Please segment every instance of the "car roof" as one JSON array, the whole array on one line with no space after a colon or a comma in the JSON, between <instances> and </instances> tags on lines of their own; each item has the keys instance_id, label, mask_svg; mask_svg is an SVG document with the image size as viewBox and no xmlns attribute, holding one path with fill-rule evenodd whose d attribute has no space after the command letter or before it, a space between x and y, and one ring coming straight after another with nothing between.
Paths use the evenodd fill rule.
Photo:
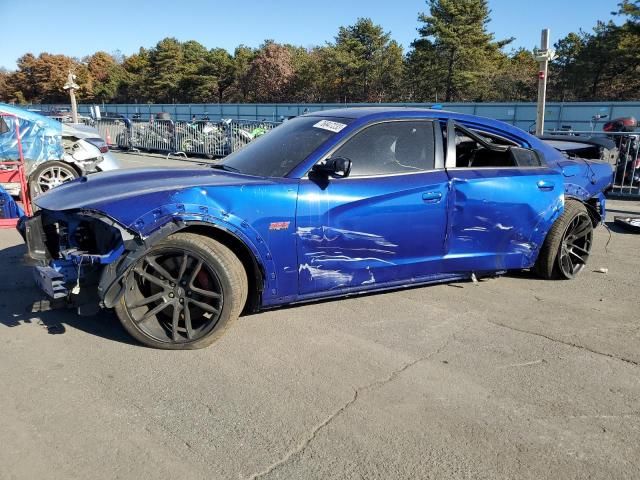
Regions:
<instances>
[{"instance_id":1,"label":"car roof","mask_svg":"<svg viewBox=\"0 0 640 480\"><path fill-rule=\"evenodd\" d=\"M312 117L341 118L354 119L359 124L388 119L405 119L409 118L428 119L436 118L445 120L450 118L464 123L471 127L476 127L494 131L501 134L505 132L517 138L526 139L528 143L540 145L542 142L521 129L507 123L490 118L444 110L413 107L386 107L356 107L333 109L310 112L302 115Z\"/></svg>"},{"instance_id":2,"label":"car roof","mask_svg":"<svg viewBox=\"0 0 640 480\"><path fill-rule=\"evenodd\" d=\"M307 112L304 116L340 117L345 118L354 118L352 119L388 114L391 116L403 115L420 116L431 118L439 116L444 113L454 113L446 111L425 108L407 107L350 107L348 108L340 108Z\"/></svg>"},{"instance_id":3,"label":"car roof","mask_svg":"<svg viewBox=\"0 0 640 480\"><path fill-rule=\"evenodd\" d=\"M364 122L387 119L404 118L427 118L452 119L475 124L504 129L513 133L514 130L522 132L522 129L515 129L512 125L490 118L439 109L434 109L414 107L354 107L323 110L306 113L302 116L336 118L345 118L352 119Z\"/></svg>"}]
</instances>

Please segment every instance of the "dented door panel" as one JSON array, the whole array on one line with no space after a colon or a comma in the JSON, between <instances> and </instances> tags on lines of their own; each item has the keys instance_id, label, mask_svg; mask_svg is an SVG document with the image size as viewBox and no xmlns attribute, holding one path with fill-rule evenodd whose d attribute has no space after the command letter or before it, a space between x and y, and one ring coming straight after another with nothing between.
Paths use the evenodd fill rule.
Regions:
<instances>
[{"instance_id":1,"label":"dented door panel","mask_svg":"<svg viewBox=\"0 0 640 480\"><path fill-rule=\"evenodd\" d=\"M444 170L416 174L331 180L324 186L306 178L300 181L297 215L297 241L299 272L299 294L304 295L326 290L338 290L418 278L440 271L436 265L444 253L444 237L447 221L448 178Z\"/></svg>"},{"instance_id":2,"label":"dented door panel","mask_svg":"<svg viewBox=\"0 0 640 480\"><path fill-rule=\"evenodd\" d=\"M445 264L447 271L490 271L532 267L547 233L563 207L563 180L560 174L548 168L484 168L480 169L451 169L447 172L451 178L451 194L449 198L449 213L450 221L447 233Z\"/></svg>"}]
</instances>

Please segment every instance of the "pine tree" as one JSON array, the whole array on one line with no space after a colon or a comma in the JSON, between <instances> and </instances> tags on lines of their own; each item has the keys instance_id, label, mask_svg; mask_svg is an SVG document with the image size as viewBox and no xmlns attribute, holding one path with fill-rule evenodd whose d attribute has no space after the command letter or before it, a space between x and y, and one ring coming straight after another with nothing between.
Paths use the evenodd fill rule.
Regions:
<instances>
[{"instance_id":1,"label":"pine tree","mask_svg":"<svg viewBox=\"0 0 640 480\"><path fill-rule=\"evenodd\" d=\"M512 41L512 38L495 42L493 35L487 31L490 11L486 0L427 0L430 14L420 13L418 19L423 24L418 30L420 36L412 45L415 51L410 56L410 60L419 63L411 69L414 73L419 72L428 73L431 77L422 80L434 84L436 92L443 92L445 101L477 99L481 97L487 86L483 79L493 69L498 68L504 55L500 50Z\"/></svg>"}]
</instances>

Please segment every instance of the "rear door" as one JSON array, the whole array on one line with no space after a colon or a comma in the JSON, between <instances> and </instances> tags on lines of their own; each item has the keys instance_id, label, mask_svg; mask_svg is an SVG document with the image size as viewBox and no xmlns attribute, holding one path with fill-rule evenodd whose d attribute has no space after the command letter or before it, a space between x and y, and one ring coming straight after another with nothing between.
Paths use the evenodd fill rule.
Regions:
<instances>
[{"instance_id":1,"label":"rear door","mask_svg":"<svg viewBox=\"0 0 640 480\"><path fill-rule=\"evenodd\" d=\"M524 145L500 137L496 135L469 129L449 121L447 128L447 146L446 169L451 182L451 193L449 211L450 220L447 233L446 262L448 271L490 271L531 267L537 252L553 222L562 210L564 187L562 175L546 166L540 154Z\"/></svg>"}]
</instances>

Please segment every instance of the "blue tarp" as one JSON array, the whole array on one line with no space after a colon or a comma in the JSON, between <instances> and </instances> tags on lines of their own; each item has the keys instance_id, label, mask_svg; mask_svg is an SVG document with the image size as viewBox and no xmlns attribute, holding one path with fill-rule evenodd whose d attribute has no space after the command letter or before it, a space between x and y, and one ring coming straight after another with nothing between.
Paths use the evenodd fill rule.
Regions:
<instances>
[{"instance_id":1,"label":"blue tarp","mask_svg":"<svg viewBox=\"0 0 640 480\"><path fill-rule=\"evenodd\" d=\"M24 159L29 163L38 163L49 160L61 160L64 156L64 150L62 142L62 124L55 120L24 109L10 105L0 103L0 160L19 160L18 145L15 124L17 116L19 123L19 127ZM3 113L16 116L2 116ZM6 123L6 127L1 124Z\"/></svg>"},{"instance_id":2,"label":"blue tarp","mask_svg":"<svg viewBox=\"0 0 640 480\"><path fill-rule=\"evenodd\" d=\"M10 195L0 186L0 219L20 218L25 215L24 211L22 209Z\"/></svg>"}]
</instances>

